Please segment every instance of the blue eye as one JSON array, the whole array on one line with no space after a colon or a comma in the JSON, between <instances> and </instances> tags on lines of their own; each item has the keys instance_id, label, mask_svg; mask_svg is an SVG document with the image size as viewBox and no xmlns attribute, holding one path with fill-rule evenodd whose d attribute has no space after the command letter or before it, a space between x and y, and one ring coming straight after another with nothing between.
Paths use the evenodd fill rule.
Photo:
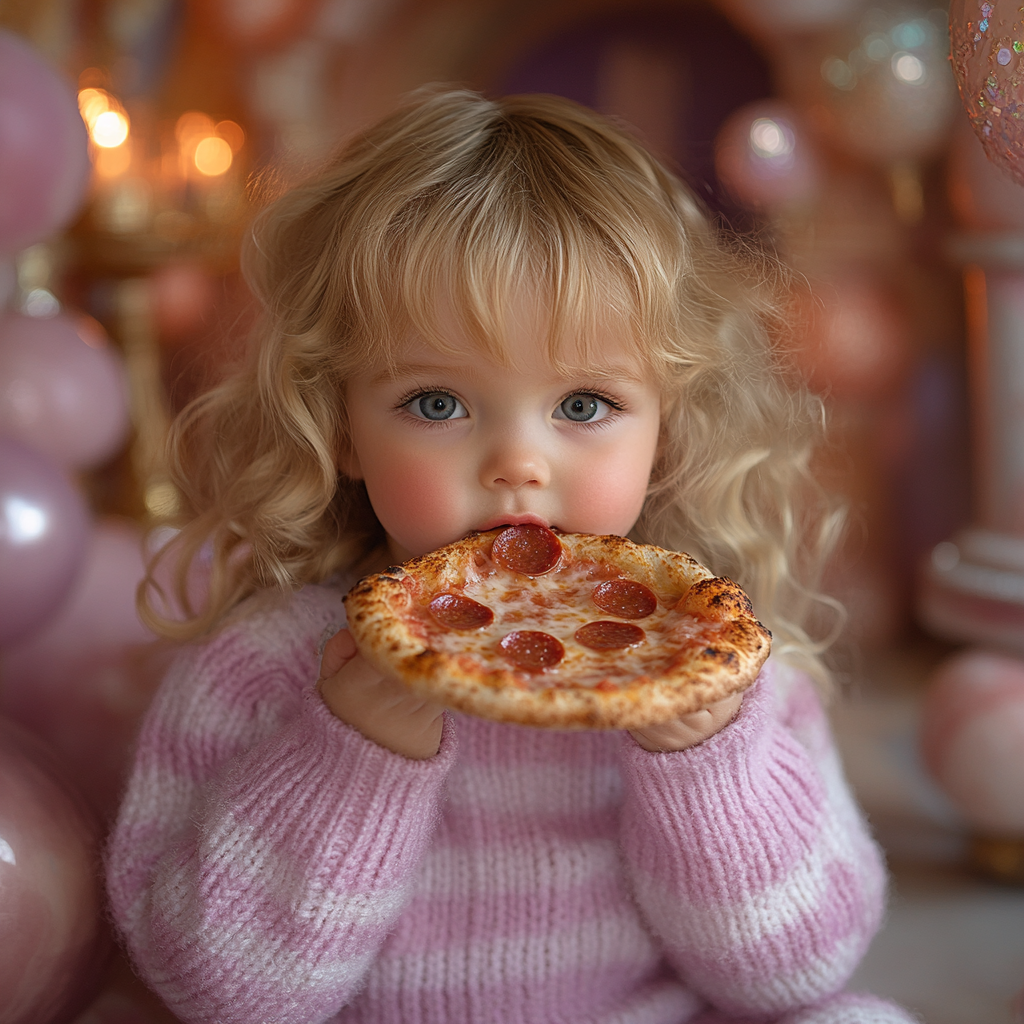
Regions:
<instances>
[{"instance_id":1,"label":"blue eye","mask_svg":"<svg viewBox=\"0 0 1024 1024\"><path fill-rule=\"evenodd\" d=\"M556 413L556 418L563 418L577 422L591 421L597 418L601 418L602 407L607 408L606 404L592 394L575 394L569 396L561 402Z\"/></svg>"},{"instance_id":2,"label":"blue eye","mask_svg":"<svg viewBox=\"0 0 1024 1024\"><path fill-rule=\"evenodd\" d=\"M407 408L414 416L433 421L443 421L455 418L461 418L467 414L460 401L450 394L445 392L431 392L419 396L413 399L408 403Z\"/></svg>"}]
</instances>

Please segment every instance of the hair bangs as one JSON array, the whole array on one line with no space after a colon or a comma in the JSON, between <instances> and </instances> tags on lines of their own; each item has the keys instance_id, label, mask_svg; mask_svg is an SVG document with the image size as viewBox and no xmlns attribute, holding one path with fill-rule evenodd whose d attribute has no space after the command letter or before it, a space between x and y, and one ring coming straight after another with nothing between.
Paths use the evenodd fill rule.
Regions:
<instances>
[{"instance_id":1,"label":"hair bangs","mask_svg":"<svg viewBox=\"0 0 1024 1024\"><path fill-rule=\"evenodd\" d=\"M471 339L484 354L506 365L515 364L515 352L509 341L509 324L526 309L546 333L552 362L560 368L590 363L596 338L611 328L630 338L641 361L648 362L653 308L671 308L671 294L651 296L653 279L665 294L672 292L666 274L643 265L638 245L623 244L566 198L565 192L545 195L544 174L527 175L499 175L483 189L461 181L458 188L437 188L419 197L392 220L389 243L378 250L380 265L361 279L373 281L375 296L364 296L360 304L372 343L362 345L362 353L391 366L402 343L413 335L447 356L461 352L461 338Z\"/></svg>"}]
</instances>

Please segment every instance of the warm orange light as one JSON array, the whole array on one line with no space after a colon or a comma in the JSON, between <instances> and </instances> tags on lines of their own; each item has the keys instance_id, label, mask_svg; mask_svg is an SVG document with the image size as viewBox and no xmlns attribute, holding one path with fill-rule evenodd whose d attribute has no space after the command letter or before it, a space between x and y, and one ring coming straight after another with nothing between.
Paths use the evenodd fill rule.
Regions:
<instances>
[{"instance_id":1,"label":"warm orange light","mask_svg":"<svg viewBox=\"0 0 1024 1024\"><path fill-rule=\"evenodd\" d=\"M114 148L96 148L94 155L94 167L98 177L110 179L121 177L127 172L131 164L131 147L122 145Z\"/></svg>"},{"instance_id":2,"label":"warm orange light","mask_svg":"<svg viewBox=\"0 0 1024 1024\"><path fill-rule=\"evenodd\" d=\"M112 149L122 145L128 137L129 131L129 123L126 115L114 110L107 110L96 117L90 128L90 136L93 142L99 147Z\"/></svg>"},{"instance_id":3,"label":"warm orange light","mask_svg":"<svg viewBox=\"0 0 1024 1024\"><path fill-rule=\"evenodd\" d=\"M196 147L193 159L196 167L202 174L209 176L217 176L223 174L230 168L233 158L231 147L225 140L217 136L210 136L201 140Z\"/></svg>"}]
</instances>

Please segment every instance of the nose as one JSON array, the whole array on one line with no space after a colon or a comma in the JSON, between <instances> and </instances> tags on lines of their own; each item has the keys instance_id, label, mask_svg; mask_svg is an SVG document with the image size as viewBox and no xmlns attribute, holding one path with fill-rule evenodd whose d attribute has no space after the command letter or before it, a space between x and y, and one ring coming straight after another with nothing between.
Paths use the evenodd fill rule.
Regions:
<instances>
[{"instance_id":1,"label":"nose","mask_svg":"<svg viewBox=\"0 0 1024 1024\"><path fill-rule=\"evenodd\" d=\"M550 466L541 446L524 436L510 433L498 433L492 438L480 467L481 484L488 489L531 487L546 487L550 482Z\"/></svg>"}]
</instances>

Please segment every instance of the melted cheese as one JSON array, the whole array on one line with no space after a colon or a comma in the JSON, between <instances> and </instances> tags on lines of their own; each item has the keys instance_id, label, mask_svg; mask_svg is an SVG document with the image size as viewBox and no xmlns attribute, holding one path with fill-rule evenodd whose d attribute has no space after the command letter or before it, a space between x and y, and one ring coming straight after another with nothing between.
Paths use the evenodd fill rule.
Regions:
<instances>
[{"instance_id":1,"label":"melted cheese","mask_svg":"<svg viewBox=\"0 0 1024 1024\"><path fill-rule=\"evenodd\" d=\"M681 594L658 594L658 607L651 615L638 619L621 619L602 610L592 601L592 592L601 581L629 578L611 564L586 561L560 566L549 574L533 578L499 568L479 551L474 565L467 570L464 585L414 595L414 629L431 648L451 655L469 655L484 669L500 668L512 671L520 682L530 687L622 685L639 677L660 675L673 664L682 648L711 641L722 625L674 611ZM565 657L558 665L532 672L517 667L500 648L501 639L515 630L536 630L555 636L565 647ZM427 608L432 597L445 593L461 593L493 610L495 620L486 627L468 630L451 629L437 622ZM644 629L647 638L635 647L599 652L579 644L573 636L582 625L599 620L630 622Z\"/></svg>"}]
</instances>

